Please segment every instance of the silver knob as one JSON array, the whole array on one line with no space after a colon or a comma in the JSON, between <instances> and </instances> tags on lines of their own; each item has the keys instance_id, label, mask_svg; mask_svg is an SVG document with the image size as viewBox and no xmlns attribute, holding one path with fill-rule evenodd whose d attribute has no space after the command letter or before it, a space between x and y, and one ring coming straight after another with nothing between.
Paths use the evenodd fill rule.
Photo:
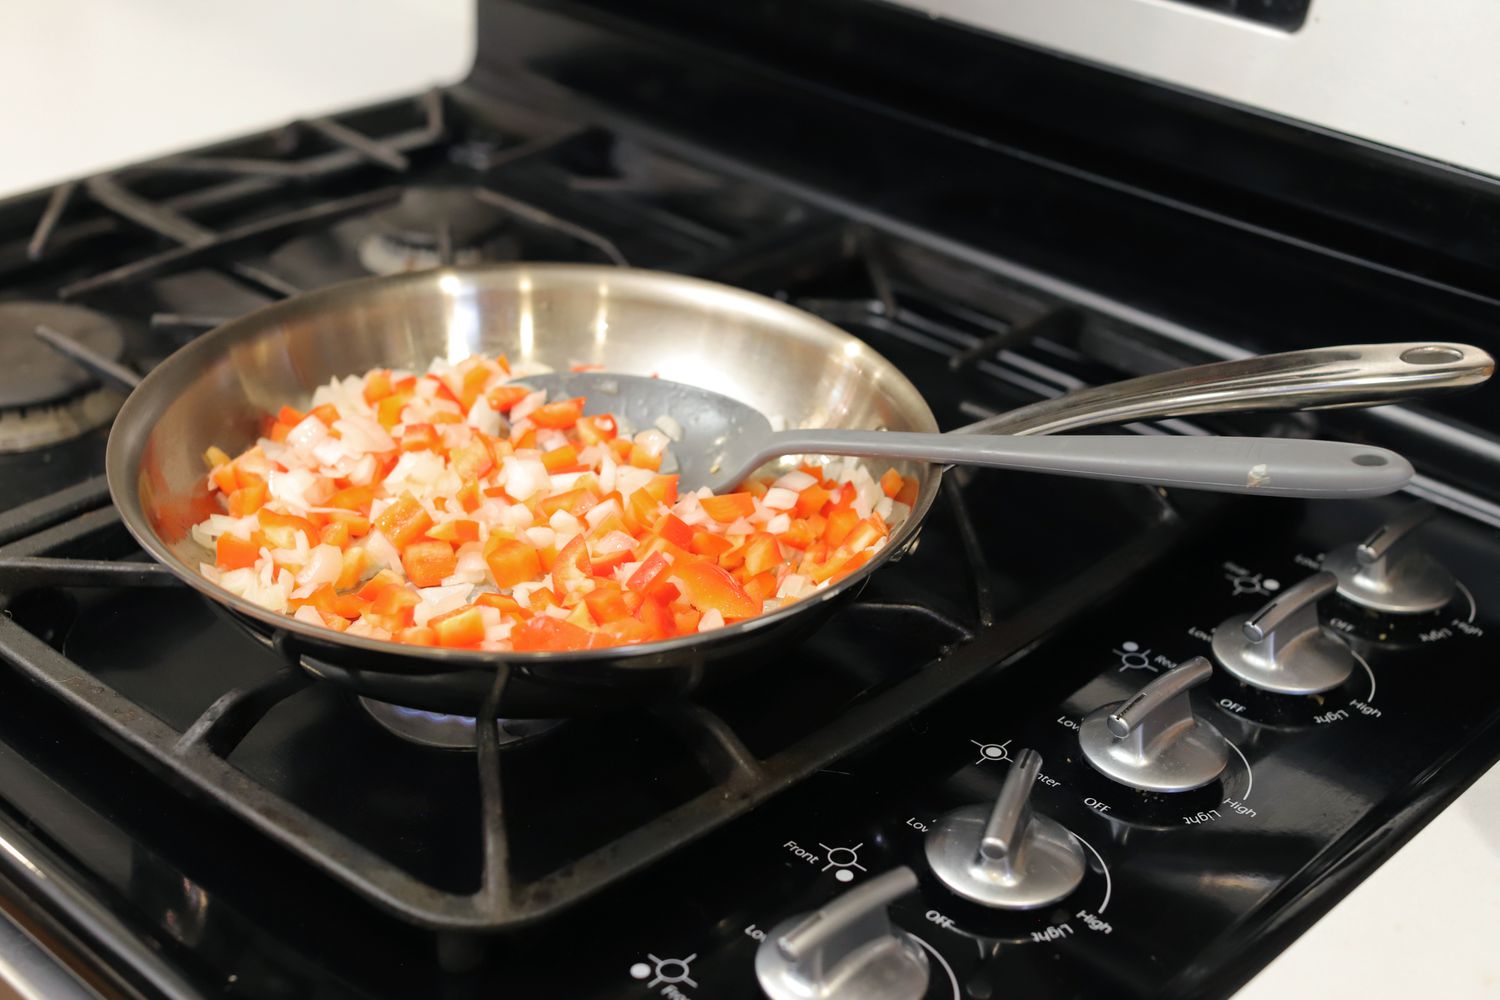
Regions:
<instances>
[{"instance_id":1,"label":"silver knob","mask_svg":"<svg viewBox=\"0 0 1500 1000\"><path fill-rule=\"evenodd\" d=\"M1400 515L1378 528L1361 543L1342 547L1328 554L1322 567L1336 576L1338 593L1354 603L1378 611L1394 614L1418 614L1438 610L1450 602L1456 593L1455 578L1413 539L1414 531L1434 515L1435 509L1430 504L1418 503L1406 508Z\"/></svg>"},{"instance_id":2,"label":"silver knob","mask_svg":"<svg viewBox=\"0 0 1500 1000\"><path fill-rule=\"evenodd\" d=\"M1210 724L1194 715L1188 691L1209 679L1214 668L1205 657L1196 657L1158 677L1128 700L1104 706L1087 716L1080 725L1079 738L1084 758L1097 770L1118 782L1152 792L1182 792L1208 785L1218 777L1228 762L1228 748L1224 737Z\"/></svg>"},{"instance_id":3,"label":"silver knob","mask_svg":"<svg viewBox=\"0 0 1500 1000\"><path fill-rule=\"evenodd\" d=\"M756 951L755 970L762 989L773 1000L919 1000L926 992L929 975L927 956L914 937L891 925L886 910L887 904L917 887L917 878L909 868L899 867L848 891L819 910L788 919L772 928Z\"/></svg>"},{"instance_id":4,"label":"silver knob","mask_svg":"<svg viewBox=\"0 0 1500 1000\"><path fill-rule=\"evenodd\" d=\"M1081 845L1064 826L1032 809L1028 801L1041 765L1041 755L1030 749L1019 752L992 808L978 805L961 808L942 817L925 839L926 856L935 875L955 893L980 904L1003 909L1028 910L1050 905L1071 893L1083 879L1086 863Z\"/></svg>"},{"instance_id":5,"label":"silver knob","mask_svg":"<svg viewBox=\"0 0 1500 1000\"><path fill-rule=\"evenodd\" d=\"M1212 644L1213 654L1226 671L1251 686L1282 694L1312 694L1336 688L1348 678L1354 667L1353 653L1345 643L1322 629L1316 603L1334 592L1338 579L1325 570L1307 578L1274 598L1247 619L1234 616L1215 629Z\"/></svg>"}]
</instances>

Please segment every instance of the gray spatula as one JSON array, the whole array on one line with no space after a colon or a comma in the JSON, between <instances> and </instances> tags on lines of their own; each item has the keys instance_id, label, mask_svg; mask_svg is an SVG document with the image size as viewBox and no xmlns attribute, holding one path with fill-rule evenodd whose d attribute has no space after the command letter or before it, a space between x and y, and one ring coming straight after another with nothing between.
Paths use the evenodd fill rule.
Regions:
<instances>
[{"instance_id":1,"label":"gray spatula","mask_svg":"<svg viewBox=\"0 0 1500 1000\"><path fill-rule=\"evenodd\" d=\"M682 438L670 446L685 490L706 486L718 492L734 487L769 460L786 455L833 455L916 460L945 465L971 465L1181 488L1260 495L1311 498L1352 498L1388 494L1405 486L1414 470L1400 454L1381 448L1340 442L1276 438L1104 436L1021 437L830 429L773 430L768 418L753 407L708 390L655 378L594 372L529 375L522 383L548 391L550 399L584 396L588 413L615 413L640 431L666 414L682 427Z\"/></svg>"}]
</instances>

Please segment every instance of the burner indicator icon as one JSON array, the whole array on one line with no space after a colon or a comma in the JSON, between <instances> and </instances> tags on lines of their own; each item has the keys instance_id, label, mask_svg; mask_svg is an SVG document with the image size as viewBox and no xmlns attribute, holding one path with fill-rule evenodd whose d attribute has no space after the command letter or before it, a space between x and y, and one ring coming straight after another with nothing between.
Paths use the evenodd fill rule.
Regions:
<instances>
[{"instance_id":1,"label":"burner indicator icon","mask_svg":"<svg viewBox=\"0 0 1500 1000\"><path fill-rule=\"evenodd\" d=\"M1148 670L1154 673L1159 669L1151 663L1152 649L1142 649L1139 644L1133 641L1125 641L1116 649L1111 652L1118 657L1120 662L1119 671L1138 670Z\"/></svg>"},{"instance_id":2,"label":"burner indicator icon","mask_svg":"<svg viewBox=\"0 0 1500 1000\"><path fill-rule=\"evenodd\" d=\"M1224 574L1224 578L1231 583L1233 596L1250 595L1269 596L1280 589L1279 579L1265 577L1261 574L1236 573L1231 571Z\"/></svg>"},{"instance_id":3,"label":"burner indicator icon","mask_svg":"<svg viewBox=\"0 0 1500 1000\"><path fill-rule=\"evenodd\" d=\"M863 872L867 870L859 863L857 851L864 846L862 842L851 847L833 847L820 843L819 845L825 852L826 863L822 871L835 870L834 876L838 881L847 883L854 879L854 869Z\"/></svg>"},{"instance_id":4,"label":"burner indicator icon","mask_svg":"<svg viewBox=\"0 0 1500 1000\"><path fill-rule=\"evenodd\" d=\"M648 953L649 964L645 962L634 963L629 970L631 977L638 980L651 980L645 984L650 988L663 985L683 984L695 988L697 984L691 977L690 963L697 958L696 952L680 959L672 958L663 959Z\"/></svg>"},{"instance_id":5,"label":"burner indicator icon","mask_svg":"<svg viewBox=\"0 0 1500 1000\"><path fill-rule=\"evenodd\" d=\"M981 764L989 762L996 763L1009 760L1008 749L1009 739L1003 743L987 743L971 740L974 745L979 748L979 758L976 763Z\"/></svg>"}]
</instances>

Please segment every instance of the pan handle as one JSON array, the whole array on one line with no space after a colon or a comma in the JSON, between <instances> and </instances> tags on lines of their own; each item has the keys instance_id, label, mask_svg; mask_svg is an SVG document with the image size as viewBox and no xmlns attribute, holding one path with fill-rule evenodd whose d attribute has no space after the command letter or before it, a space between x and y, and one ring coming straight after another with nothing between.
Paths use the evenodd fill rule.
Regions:
<instances>
[{"instance_id":1,"label":"pan handle","mask_svg":"<svg viewBox=\"0 0 1500 1000\"><path fill-rule=\"evenodd\" d=\"M951 432L1017 435L1050 434L1090 426L1209 413L1373 406L1481 384L1493 374L1494 361L1488 353L1471 345L1431 342L1330 347L1247 358L1170 371L1076 391L992 416Z\"/></svg>"}]
</instances>

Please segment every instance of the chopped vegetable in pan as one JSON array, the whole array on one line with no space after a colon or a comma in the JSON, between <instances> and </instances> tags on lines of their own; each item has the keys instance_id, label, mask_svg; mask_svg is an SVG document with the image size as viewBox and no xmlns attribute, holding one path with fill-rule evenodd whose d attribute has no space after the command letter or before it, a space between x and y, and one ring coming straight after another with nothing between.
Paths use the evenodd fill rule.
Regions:
<instances>
[{"instance_id":1,"label":"chopped vegetable in pan","mask_svg":"<svg viewBox=\"0 0 1500 1000\"><path fill-rule=\"evenodd\" d=\"M679 495L677 476L661 472L668 446L681 430L669 414L634 434L611 415L585 416L583 399L552 399L515 382L507 360L473 357L450 367L438 361L425 375L379 370L331 382L317 391L306 414L287 406L266 420L262 439L237 457L209 448L209 480L225 509L193 527L194 537L216 555L200 569L212 581L260 606L348 634L412 644L491 650L576 650L654 641L725 626L810 596L863 565L883 546L916 499L917 482L891 469L877 480L854 458L798 469L718 496L705 489Z\"/></svg>"}]
</instances>

